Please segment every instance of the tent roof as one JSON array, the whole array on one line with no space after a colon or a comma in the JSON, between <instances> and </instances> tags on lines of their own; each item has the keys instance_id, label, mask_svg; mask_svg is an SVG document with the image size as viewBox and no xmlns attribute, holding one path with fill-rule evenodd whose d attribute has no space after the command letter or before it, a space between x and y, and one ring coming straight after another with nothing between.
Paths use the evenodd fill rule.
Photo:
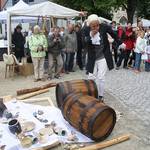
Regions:
<instances>
[{"instance_id":1,"label":"tent roof","mask_svg":"<svg viewBox=\"0 0 150 150\"><path fill-rule=\"evenodd\" d=\"M150 20L145 19L141 19L142 22L144 27L149 27L150 25ZM131 26L136 27L137 25L137 23L133 23L133 25Z\"/></svg>"},{"instance_id":2,"label":"tent roof","mask_svg":"<svg viewBox=\"0 0 150 150\"><path fill-rule=\"evenodd\" d=\"M23 9L26 9L30 6L27 4L22 0L19 0L19 2L17 2L13 7L9 7L8 6L7 11L11 11Z\"/></svg>"},{"instance_id":3,"label":"tent roof","mask_svg":"<svg viewBox=\"0 0 150 150\"><path fill-rule=\"evenodd\" d=\"M53 16L58 18L62 18L69 17L79 16L80 12L78 11L72 10L74 9L67 8L57 4L47 1L48 2L44 2L39 4L32 5L27 8L24 9L12 10L9 11L11 15L15 15L30 16Z\"/></svg>"},{"instance_id":4,"label":"tent roof","mask_svg":"<svg viewBox=\"0 0 150 150\"><path fill-rule=\"evenodd\" d=\"M0 13L0 20L6 20L7 18L7 14L9 11L13 11L22 9L26 9L29 8L29 5L27 4L22 0L21 0L13 6L8 8L6 9L8 10L2 11Z\"/></svg>"},{"instance_id":5,"label":"tent roof","mask_svg":"<svg viewBox=\"0 0 150 150\"><path fill-rule=\"evenodd\" d=\"M101 17L99 17L100 22L101 21L104 21L109 23L113 22L111 20Z\"/></svg>"}]
</instances>

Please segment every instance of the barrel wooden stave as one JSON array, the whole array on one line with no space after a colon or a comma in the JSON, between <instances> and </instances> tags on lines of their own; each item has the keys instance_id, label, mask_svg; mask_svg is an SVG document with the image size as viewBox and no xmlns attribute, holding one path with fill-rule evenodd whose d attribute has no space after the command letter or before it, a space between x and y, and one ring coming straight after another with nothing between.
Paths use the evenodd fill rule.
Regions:
<instances>
[{"instance_id":1,"label":"barrel wooden stave","mask_svg":"<svg viewBox=\"0 0 150 150\"><path fill-rule=\"evenodd\" d=\"M105 139L112 131L116 122L116 114L114 110L108 106L104 104L99 102L98 100L90 96L79 94L81 93L71 93L71 94L67 96L62 107L62 112L65 119L74 127L79 131L81 132L90 138L96 141L100 141Z\"/></svg>"},{"instance_id":2,"label":"barrel wooden stave","mask_svg":"<svg viewBox=\"0 0 150 150\"><path fill-rule=\"evenodd\" d=\"M61 83L58 83L56 86L56 98L58 107L61 108L62 104L63 104L64 100L68 94L72 93L73 92L80 92L84 95L88 95L92 96L96 98L98 97L98 92L96 84L93 80L83 80L79 79L79 80L66 81Z\"/></svg>"}]
</instances>

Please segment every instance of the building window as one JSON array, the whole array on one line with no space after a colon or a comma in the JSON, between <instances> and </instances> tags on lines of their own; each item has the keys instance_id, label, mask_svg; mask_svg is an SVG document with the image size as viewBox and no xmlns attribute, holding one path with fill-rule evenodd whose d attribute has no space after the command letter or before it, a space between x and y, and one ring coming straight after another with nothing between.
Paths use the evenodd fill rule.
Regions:
<instances>
[{"instance_id":1,"label":"building window","mask_svg":"<svg viewBox=\"0 0 150 150\"><path fill-rule=\"evenodd\" d=\"M29 0L29 2L34 2L34 0Z\"/></svg>"}]
</instances>

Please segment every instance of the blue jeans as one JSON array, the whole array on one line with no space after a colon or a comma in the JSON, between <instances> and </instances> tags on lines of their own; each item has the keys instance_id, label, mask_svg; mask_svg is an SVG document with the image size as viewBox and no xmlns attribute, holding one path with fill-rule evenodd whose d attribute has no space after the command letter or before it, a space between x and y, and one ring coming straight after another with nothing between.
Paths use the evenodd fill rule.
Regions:
<instances>
[{"instance_id":1,"label":"blue jeans","mask_svg":"<svg viewBox=\"0 0 150 150\"><path fill-rule=\"evenodd\" d=\"M135 64L134 68L137 70L140 70L141 58L142 54L140 53L135 53Z\"/></svg>"},{"instance_id":2,"label":"blue jeans","mask_svg":"<svg viewBox=\"0 0 150 150\"><path fill-rule=\"evenodd\" d=\"M74 61L74 57L75 53L73 52L68 52L70 53L66 53L65 67L65 71L72 71L73 69Z\"/></svg>"},{"instance_id":3,"label":"blue jeans","mask_svg":"<svg viewBox=\"0 0 150 150\"><path fill-rule=\"evenodd\" d=\"M150 70L150 63L149 62L145 62L145 71L149 72Z\"/></svg>"}]
</instances>

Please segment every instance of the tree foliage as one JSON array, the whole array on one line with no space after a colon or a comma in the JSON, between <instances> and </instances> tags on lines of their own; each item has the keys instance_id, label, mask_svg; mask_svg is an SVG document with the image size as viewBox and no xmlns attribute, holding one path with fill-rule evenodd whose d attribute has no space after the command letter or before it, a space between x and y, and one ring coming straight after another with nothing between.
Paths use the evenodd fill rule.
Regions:
<instances>
[{"instance_id":1,"label":"tree foliage","mask_svg":"<svg viewBox=\"0 0 150 150\"><path fill-rule=\"evenodd\" d=\"M120 7L124 7L126 10L128 18L128 19L131 23L133 21L133 17L136 11L137 13L137 15L141 17L146 17L144 18L150 19L150 0L52 0L55 2L64 6L81 11L81 10L88 11L88 14L95 13L99 15L100 16L105 17L109 19L111 19L112 15L112 7L113 9L117 9Z\"/></svg>"},{"instance_id":2,"label":"tree foliage","mask_svg":"<svg viewBox=\"0 0 150 150\"><path fill-rule=\"evenodd\" d=\"M141 17L145 18L150 20L150 0L139 0L137 8L138 8L137 13L138 16Z\"/></svg>"}]
</instances>

